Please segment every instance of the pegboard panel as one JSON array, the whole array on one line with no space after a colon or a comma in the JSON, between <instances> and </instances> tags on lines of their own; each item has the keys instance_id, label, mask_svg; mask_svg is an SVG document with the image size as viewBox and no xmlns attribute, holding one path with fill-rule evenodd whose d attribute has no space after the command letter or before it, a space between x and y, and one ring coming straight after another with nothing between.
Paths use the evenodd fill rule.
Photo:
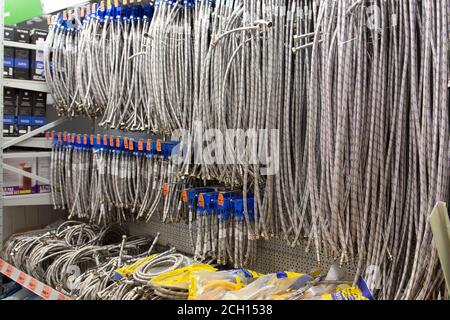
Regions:
<instances>
[{"instance_id":1,"label":"pegboard panel","mask_svg":"<svg viewBox=\"0 0 450 320\"><path fill-rule=\"evenodd\" d=\"M322 262L318 264L315 251L306 252L306 243L302 243L300 246L293 248L288 246L286 242L279 240L274 239L270 240L258 240L257 249L257 257L255 265L249 267L256 271L263 273L271 273L279 271L291 271L308 273L312 271L319 271L325 275L335 261L331 258L327 258L321 255ZM188 254L193 254L188 226L186 223L174 224L163 224L155 218L148 223L130 224L130 232L135 235L140 234L148 234L154 237L159 231L160 235L158 243L165 246L174 246L181 252ZM352 279L356 268L352 265L344 265L342 268L348 279Z\"/></svg>"}]
</instances>

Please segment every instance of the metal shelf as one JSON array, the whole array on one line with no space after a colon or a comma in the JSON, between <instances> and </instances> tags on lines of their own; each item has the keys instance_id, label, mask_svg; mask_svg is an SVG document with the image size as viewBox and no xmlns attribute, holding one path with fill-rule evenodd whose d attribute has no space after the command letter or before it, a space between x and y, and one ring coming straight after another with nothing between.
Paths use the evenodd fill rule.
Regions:
<instances>
[{"instance_id":1,"label":"metal shelf","mask_svg":"<svg viewBox=\"0 0 450 320\"><path fill-rule=\"evenodd\" d=\"M35 44L30 44L17 42L11 41L4 41L4 46L7 47L18 48L22 49L37 50L37 45Z\"/></svg>"},{"instance_id":2,"label":"metal shelf","mask_svg":"<svg viewBox=\"0 0 450 320\"><path fill-rule=\"evenodd\" d=\"M23 158L27 159L34 158L50 158L52 154L53 153L49 151L47 152L37 152L33 151L17 152L14 151L10 152L4 152L3 157L3 159L14 159Z\"/></svg>"},{"instance_id":3,"label":"metal shelf","mask_svg":"<svg viewBox=\"0 0 450 320\"><path fill-rule=\"evenodd\" d=\"M41 297L45 300L72 300L65 295L46 285L34 278L9 264L4 260L0 259L0 272L12 280L26 288Z\"/></svg>"},{"instance_id":4,"label":"metal shelf","mask_svg":"<svg viewBox=\"0 0 450 320\"><path fill-rule=\"evenodd\" d=\"M14 88L18 89L35 91L40 92L44 92L49 93L49 89L45 81L40 81L26 80L10 79L4 79L4 85L5 87Z\"/></svg>"},{"instance_id":5,"label":"metal shelf","mask_svg":"<svg viewBox=\"0 0 450 320\"><path fill-rule=\"evenodd\" d=\"M52 205L51 194L32 194L28 195L6 196L3 197L3 203L4 207L30 206L45 206Z\"/></svg>"},{"instance_id":6,"label":"metal shelf","mask_svg":"<svg viewBox=\"0 0 450 320\"><path fill-rule=\"evenodd\" d=\"M52 149L52 145L51 141L43 137L41 138L31 138L24 141L18 143L13 146L17 147L35 148L38 149ZM3 139L3 143L8 143L17 138L15 137L7 137Z\"/></svg>"}]
</instances>

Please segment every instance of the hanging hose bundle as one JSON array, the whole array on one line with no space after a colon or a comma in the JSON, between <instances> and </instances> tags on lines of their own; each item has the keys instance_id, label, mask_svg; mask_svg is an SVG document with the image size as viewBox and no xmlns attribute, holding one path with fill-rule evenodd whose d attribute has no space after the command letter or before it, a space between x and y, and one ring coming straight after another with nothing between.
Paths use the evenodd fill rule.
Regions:
<instances>
[{"instance_id":1,"label":"hanging hose bundle","mask_svg":"<svg viewBox=\"0 0 450 320\"><path fill-rule=\"evenodd\" d=\"M116 147L76 148L61 143L55 146L52 158L53 199L56 207L69 209L73 217L87 217L97 223L135 219L150 220L157 212L166 224L188 219L191 237L198 259L211 258L241 266L252 257L254 239L282 238L292 247L305 243L307 251L313 251L319 263L326 258L357 266L357 277L376 267L381 275L379 298L423 299L435 298L443 279L427 218L436 202L449 200L448 1L272 0L200 1L159 1L153 4L119 2L103 4L54 17L45 49L47 79L60 114L102 117L102 126L133 131L157 132L167 137L179 129L186 129L179 147L184 150L186 162L180 163L161 155L162 151L146 153ZM218 195L208 202L203 196L237 189L243 209L228 215L232 202L218 207ZM192 189L221 184L221 189L189 193ZM277 170L268 174L265 170L272 162ZM207 202L199 207L200 193ZM160 143L173 149L176 143Z\"/></svg>"}]
</instances>

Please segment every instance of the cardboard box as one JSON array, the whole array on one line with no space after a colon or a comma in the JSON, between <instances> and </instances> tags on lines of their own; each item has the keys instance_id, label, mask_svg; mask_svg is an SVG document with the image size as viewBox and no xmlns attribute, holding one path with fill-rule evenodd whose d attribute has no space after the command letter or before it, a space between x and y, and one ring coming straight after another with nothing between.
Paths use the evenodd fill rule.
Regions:
<instances>
[{"instance_id":1,"label":"cardboard box","mask_svg":"<svg viewBox=\"0 0 450 320\"><path fill-rule=\"evenodd\" d=\"M3 176L3 192L4 196L19 195L30 194L35 193L36 187L36 181L32 179L24 177L16 173L10 172L4 169ZM22 170L32 173L36 174L37 170L37 163L36 159L30 158L24 159L4 159L4 163Z\"/></svg>"},{"instance_id":2,"label":"cardboard box","mask_svg":"<svg viewBox=\"0 0 450 320\"><path fill-rule=\"evenodd\" d=\"M4 28L4 40L7 41L15 41L15 28L6 26Z\"/></svg>"},{"instance_id":3,"label":"cardboard box","mask_svg":"<svg viewBox=\"0 0 450 320\"><path fill-rule=\"evenodd\" d=\"M13 41L24 43L30 43L31 38L30 35L30 31L29 29L19 28L15 28L15 40Z\"/></svg>"},{"instance_id":4,"label":"cardboard box","mask_svg":"<svg viewBox=\"0 0 450 320\"><path fill-rule=\"evenodd\" d=\"M29 80L30 80L30 50L24 49L17 49L17 48L13 50L15 51L14 58L14 68L13 75L14 79Z\"/></svg>"},{"instance_id":5,"label":"cardboard box","mask_svg":"<svg viewBox=\"0 0 450 320\"><path fill-rule=\"evenodd\" d=\"M5 78L13 78L14 74L15 51L14 48L6 47L4 49L4 67L3 74Z\"/></svg>"},{"instance_id":6,"label":"cardboard box","mask_svg":"<svg viewBox=\"0 0 450 320\"><path fill-rule=\"evenodd\" d=\"M51 158L49 157L45 157L43 158L38 158L37 161L37 175L43 178L50 180L51 174ZM50 185L47 185L41 182L37 181L35 191L35 193L50 193L51 189Z\"/></svg>"},{"instance_id":7,"label":"cardboard box","mask_svg":"<svg viewBox=\"0 0 450 320\"><path fill-rule=\"evenodd\" d=\"M30 39L32 44L36 44L39 41L46 41L46 39L48 35L48 31L46 30L36 29L32 29L30 32Z\"/></svg>"}]
</instances>

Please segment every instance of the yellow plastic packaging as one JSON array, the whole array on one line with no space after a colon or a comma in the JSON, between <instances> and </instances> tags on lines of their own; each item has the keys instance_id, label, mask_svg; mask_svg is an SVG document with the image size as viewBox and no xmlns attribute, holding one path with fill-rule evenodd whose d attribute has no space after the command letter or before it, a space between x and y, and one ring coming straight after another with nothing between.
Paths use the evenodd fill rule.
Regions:
<instances>
[{"instance_id":1,"label":"yellow plastic packaging","mask_svg":"<svg viewBox=\"0 0 450 320\"><path fill-rule=\"evenodd\" d=\"M221 300L227 292L240 290L250 283L261 276L261 275L251 270L241 268L235 270L212 272L196 272L192 274L191 283L189 290L189 300Z\"/></svg>"},{"instance_id":2,"label":"yellow plastic packaging","mask_svg":"<svg viewBox=\"0 0 450 320\"><path fill-rule=\"evenodd\" d=\"M131 265L127 265L123 267L116 270L115 272L123 277L126 277L133 274L141 265L153 259L156 255L157 254L155 254L139 260L133 264Z\"/></svg>"},{"instance_id":3,"label":"yellow plastic packaging","mask_svg":"<svg viewBox=\"0 0 450 320\"><path fill-rule=\"evenodd\" d=\"M188 290L190 285L192 273L202 271L206 271L213 272L217 270L217 269L209 265L203 264L195 264L190 266L174 270L163 274L156 277L152 279L150 283L155 286L174 289Z\"/></svg>"},{"instance_id":4,"label":"yellow plastic packaging","mask_svg":"<svg viewBox=\"0 0 450 320\"><path fill-rule=\"evenodd\" d=\"M298 273L286 272L278 272L280 273L266 275L259 278L245 287L237 291L227 292L222 298L226 300L284 300L290 297L291 293L302 287L308 282L312 280L312 277L308 275Z\"/></svg>"}]
</instances>

